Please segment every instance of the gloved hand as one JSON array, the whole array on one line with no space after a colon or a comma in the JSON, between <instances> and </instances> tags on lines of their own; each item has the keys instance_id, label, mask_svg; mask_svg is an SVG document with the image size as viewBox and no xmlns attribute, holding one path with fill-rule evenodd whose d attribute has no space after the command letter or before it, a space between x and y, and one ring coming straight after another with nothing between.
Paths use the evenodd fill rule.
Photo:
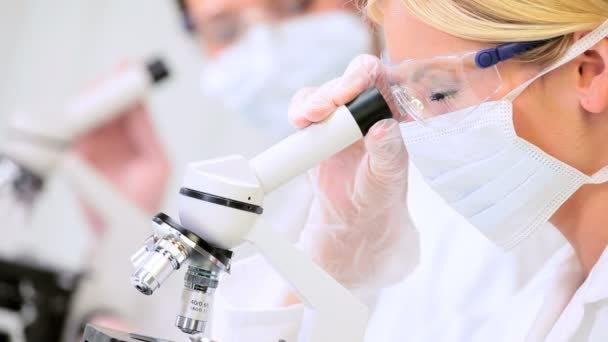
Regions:
<instances>
[{"instance_id":1,"label":"gloved hand","mask_svg":"<svg viewBox=\"0 0 608 342\"><path fill-rule=\"evenodd\" d=\"M372 127L365 138L322 163L310 173L316 196L305 228L298 243L323 268L344 286L352 289L376 287L401 279L418 260L417 236L407 213L406 199L408 171L408 158L396 119L380 121ZM388 90L382 65L376 57L364 55L353 60L342 77L329 82L319 88L305 88L295 95L289 110L289 117L294 126L301 128L324 119L340 106L347 103L368 88L375 86L386 96Z\"/></svg>"}]
</instances>

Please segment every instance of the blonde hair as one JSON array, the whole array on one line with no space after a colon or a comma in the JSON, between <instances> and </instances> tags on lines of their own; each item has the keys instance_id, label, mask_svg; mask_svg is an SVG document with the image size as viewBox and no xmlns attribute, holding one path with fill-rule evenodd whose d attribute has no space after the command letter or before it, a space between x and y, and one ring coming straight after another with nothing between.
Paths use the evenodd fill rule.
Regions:
<instances>
[{"instance_id":1,"label":"blonde hair","mask_svg":"<svg viewBox=\"0 0 608 342\"><path fill-rule=\"evenodd\" d=\"M412 14L425 23L439 30L464 39L497 44L511 42L546 40L551 39L548 43L540 47L518 57L521 61L547 63L562 56L572 43L573 34L578 31L593 30L608 19L608 0L400 0ZM383 0L368 0L365 5L370 17L378 22L383 19L379 4Z\"/></svg>"}]
</instances>

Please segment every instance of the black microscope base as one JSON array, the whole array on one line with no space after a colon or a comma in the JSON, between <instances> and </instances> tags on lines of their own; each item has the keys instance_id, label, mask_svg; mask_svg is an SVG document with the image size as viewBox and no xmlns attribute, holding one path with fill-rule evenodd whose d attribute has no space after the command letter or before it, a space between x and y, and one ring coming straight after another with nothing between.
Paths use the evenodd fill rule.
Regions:
<instances>
[{"instance_id":1,"label":"black microscope base","mask_svg":"<svg viewBox=\"0 0 608 342\"><path fill-rule=\"evenodd\" d=\"M90 324L86 326L83 336L83 342L173 342L168 340L150 337L132 333L126 333L104 328L98 327Z\"/></svg>"}]
</instances>

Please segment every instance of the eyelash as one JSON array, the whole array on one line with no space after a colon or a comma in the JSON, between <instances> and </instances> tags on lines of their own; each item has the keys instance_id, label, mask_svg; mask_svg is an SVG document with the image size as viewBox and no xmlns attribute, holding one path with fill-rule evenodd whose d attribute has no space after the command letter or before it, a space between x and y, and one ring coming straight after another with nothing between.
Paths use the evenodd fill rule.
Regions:
<instances>
[{"instance_id":1,"label":"eyelash","mask_svg":"<svg viewBox=\"0 0 608 342\"><path fill-rule=\"evenodd\" d=\"M431 93L430 100L433 102L443 101L447 99L453 99L458 94L458 90L453 89L455 90L449 90L442 92Z\"/></svg>"}]
</instances>

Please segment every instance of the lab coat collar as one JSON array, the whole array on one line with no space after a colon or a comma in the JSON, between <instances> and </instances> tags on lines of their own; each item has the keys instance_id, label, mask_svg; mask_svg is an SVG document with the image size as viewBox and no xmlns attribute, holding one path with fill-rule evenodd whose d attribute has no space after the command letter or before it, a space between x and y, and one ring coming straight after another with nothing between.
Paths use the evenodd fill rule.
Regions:
<instances>
[{"instance_id":1,"label":"lab coat collar","mask_svg":"<svg viewBox=\"0 0 608 342\"><path fill-rule=\"evenodd\" d=\"M583 301L586 303L594 303L608 298L608 246L604 251L595 265L592 269L583 286Z\"/></svg>"}]
</instances>

